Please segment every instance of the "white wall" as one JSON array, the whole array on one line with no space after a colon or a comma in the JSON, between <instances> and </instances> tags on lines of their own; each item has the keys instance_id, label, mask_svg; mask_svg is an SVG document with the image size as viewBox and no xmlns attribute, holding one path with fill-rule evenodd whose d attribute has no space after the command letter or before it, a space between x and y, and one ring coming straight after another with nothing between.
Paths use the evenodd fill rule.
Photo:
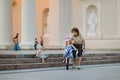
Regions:
<instances>
[{"instance_id":1,"label":"white wall","mask_svg":"<svg viewBox=\"0 0 120 80\"><path fill-rule=\"evenodd\" d=\"M117 22L116 24L117 20L116 13L117 13L116 0L103 0L102 3L102 28L103 38L114 38L115 35L116 37L117 29Z\"/></svg>"},{"instance_id":2,"label":"white wall","mask_svg":"<svg viewBox=\"0 0 120 80\"><path fill-rule=\"evenodd\" d=\"M71 28L74 27L78 27L80 30L81 31L83 32L83 28L82 19L82 0L72 0L72 9L71 7L72 11L72 24Z\"/></svg>"},{"instance_id":3,"label":"white wall","mask_svg":"<svg viewBox=\"0 0 120 80\"><path fill-rule=\"evenodd\" d=\"M101 26L101 34L100 36L102 37L96 38L86 38L86 48L89 49L120 49L120 38L117 38L117 37L120 33L120 8L119 4L120 6L120 1L118 0L101 0L95 1L97 0L91 0L91 2L96 2L94 3L99 4L99 2L103 2L101 4L100 10L101 9L100 15L101 21L100 28ZM80 31L84 34L83 18L82 13L84 10L82 9L85 9L81 6L85 6L82 4L86 1L87 3L87 0L72 0L72 27L79 27Z\"/></svg>"},{"instance_id":4,"label":"white wall","mask_svg":"<svg viewBox=\"0 0 120 80\"><path fill-rule=\"evenodd\" d=\"M71 0L50 0L50 13L49 22L50 20L49 26L50 28L48 36L49 34L48 38L49 36L49 42L48 46L54 47L55 45L55 47L60 46L58 47L64 46L64 41L66 34L67 36L70 30L69 27L70 29L71 23Z\"/></svg>"},{"instance_id":5,"label":"white wall","mask_svg":"<svg viewBox=\"0 0 120 80\"><path fill-rule=\"evenodd\" d=\"M117 0L117 38L119 38L120 40L120 0Z\"/></svg>"}]
</instances>

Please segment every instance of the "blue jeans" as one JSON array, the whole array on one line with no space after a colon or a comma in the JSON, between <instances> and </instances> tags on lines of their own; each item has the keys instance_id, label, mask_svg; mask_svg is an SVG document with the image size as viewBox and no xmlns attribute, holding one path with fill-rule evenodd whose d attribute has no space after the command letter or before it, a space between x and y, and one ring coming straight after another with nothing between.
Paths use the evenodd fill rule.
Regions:
<instances>
[{"instance_id":1,"label":"blue jeans","mask_svg":"<svg viewBox=\"0 0 120 80\"><path fill-rule=\"evenodd\" d=\"M20 50L19 43L15 43L13 49L13 50L17 51Z\"/></svg>"}]
</instances>

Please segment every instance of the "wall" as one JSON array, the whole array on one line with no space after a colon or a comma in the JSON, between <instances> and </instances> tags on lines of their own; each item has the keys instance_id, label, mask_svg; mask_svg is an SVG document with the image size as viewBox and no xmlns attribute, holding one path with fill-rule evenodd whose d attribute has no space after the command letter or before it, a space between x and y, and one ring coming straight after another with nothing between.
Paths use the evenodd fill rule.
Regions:
<instances>
[{"instance_id":1,"label":"wall","mask_svg":"<svg viewBox=\"0 0 120 80\"><path fill-rule=\"evenodd\" d=\"M117 3L117 1L120 2L117 0L97 0L98 2L102 2L101 5L100 11L101 15L100 17L101 19L101 31L102 31L100 36L102 37L96 38L92 38L92 36L89 40L89 38L86 38L86 48L89 49L120 49L120 38L115 37L119 34L120 29L119 31L118 28L119 30L119 25L118 27L119 23L117 26L117 21L118 23L120 22L116 20L120 20L118 17L119 16L118 12L120 11L116 11L119 10L119 6L118 7L118 10L116 5L120 5L120 3ZM83 10L85 8L81 7L85 5L83 5L84 2L88 2L88 0L72 0L72 27L78 27L83 34L85 34L84 31L83 21L84 21L82 16ZM91 0L91 2L94 1L92 2L96 2L96 0Z\"/></svg>"},{"instance_id":2,"label":"wall","mask_svg":"<svg viewBox=\"0 0 120 80\"><path fill-rule=\"evenodd\" d=\"M116 3L117 5L116 1L118 0L102 0L102 30L103 38L112 38L113 36L113 39L115 35L116 37L117 31L117 18L116 14L117 12L117 8Z\"/></svg>"},{"instance_id":3,"label":"wall","mask_svg":"<svg viewBox=\"0 0 120 80\"><path fill-rule=\"evenodd\" d=\"M13 6L13 18L12 22L13 20L12 25L13 35L12 33L13 37L17 34L15 33L19 33L19 42L21 39L21 0L13 0L17 3L14 5Z\"/></svg>"},{"instance_id":4,"label":"wall","mask_svg":"<svg viewBox=\"0 0 120 80\"><path fill-rule=\"evenodd\" d=\"M49 0L36 0L36 37L39 39L42 34L42 13L45 8L49 8ZM21 5L22 0L13 0L17 3L14 5L13 6L13 24L12 22L13 26L13 30L12 28L13 32L13 34L11 35L15 36L17 32L18 34L19 32L19 41L21 41L21 7L22 3Z\"/></svg>"},{"instance_id":5,"label":"wall","mask_svg":"<svg viewBox=\"0 0 120 80\"><path fill-rule=\"evenodd\" d=\"M78 27L82 33L83 31L82 18L82 0L72 0L72 24L71 28L74 27Z\"/></svg>"},{"instance_id":6,"label":"wall","mask_svg":"<svg viewBox=\"0 0 120 80\"><path fill-rule=\"evenodd\" d=\"M49 8L49 0L36 0L36 36L38 39L39 40L42 35L42 12L43 14L44 9Z\"/></svg>"},{"instance_id":7,"label":"wall","mask_svg":"<svg viewBox=\"0 0 120 80\"><path fill-rule=\"evenodd\" d=\"M119 23L120 21L116 21L119 20L120 20L118 17L119 14L117 14L117 11L118 9L119 10L118 12L120 13L119 7L119 5L118 8L117 10L117 7L120 3L119 4L116 2L120 0L102 0L101 11L102 14L101 15L102 23L101 21L102 25L101 23L102 31L102 37L98 39L86 39L86 45L87 49L119 49L120 47L120 39L118 39L116 38L117 34L118 31L118 35L120 32ZM73 27L78 27L82 33L84 32L83 29L84 28L83 25L83 18L82 14L83 10L83 1L85 0L70 0L72 1L71 4L72 4L71 9L72 10L71 13L72 17L71 21L72 19L71 25L72 25L69 29ZM49 5L50 1L48 0L36 0L36 36L38 39L39 41L39 39L42 34L42 13L45 8L49 8ZM21 0L14 0L17 2L16 5L13 6L13 35L14 37L16 33L20 33L21 36ZM50 43L56 42L54 41L55 39L59 42L60 38L60 36L55 36L51 41L53 41ZM60 34L59 31L60 30L54 30L57 28L53 27L51 31L54 31L58 33L58 35ZM55 23L51 25L51 27L55 25L56 24L60 27L59 23ZM54 16L55 16L56 12L54 12L50 13ZM91 1L95 1L97 0L93 0ZM52 0L51 3L52 4L53 4ZM55 18L54 18L55 20L57 19ZM18 38L21 39L21 37ZM52 10L54 11L53 8ZM59 19L58 16L57 18ZM53 20L52 18L51 21ZM55 6L54 4L53 6ZM57 22L56 20L55 22ZM118 27L117 25L118 23ZM54 35L53 33L52 35ZM53 13L55 14L52 14ZM58 14L59 16L59 13ZM62 32L62 29L61 30Z\"/></svg>"}]
</instances>

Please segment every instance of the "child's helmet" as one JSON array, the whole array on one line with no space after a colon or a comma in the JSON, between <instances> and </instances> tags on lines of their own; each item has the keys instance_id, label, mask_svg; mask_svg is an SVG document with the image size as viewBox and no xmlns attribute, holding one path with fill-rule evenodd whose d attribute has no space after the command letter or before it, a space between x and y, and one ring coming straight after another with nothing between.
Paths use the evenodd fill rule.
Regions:
<instances>
[{"instance_id":1,"label":"child's helmet","mask_svg":"<svg viewBox=\"0 0 120 80\"><path fill-rule=\"evenodd\" d=\"M67 36L65 39L65 41L71 41L71 38Z\"/></svg>"}]
</instances>

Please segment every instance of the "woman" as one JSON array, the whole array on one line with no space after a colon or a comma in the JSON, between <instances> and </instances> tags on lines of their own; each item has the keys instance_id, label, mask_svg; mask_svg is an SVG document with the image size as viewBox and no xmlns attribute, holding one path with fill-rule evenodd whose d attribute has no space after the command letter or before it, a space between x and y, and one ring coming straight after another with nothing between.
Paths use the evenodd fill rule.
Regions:
<instances>
[{"instance_id":1,"label":"woman","mask_svg":"<svg viewBox=\"0 0 120 80\"><path fill-rule=\"evenodd\" d=\"M17 33L15 37L13 39L14 45L13 50L17 51L20 50L18 39L19 34Z\"/></svg>"},{"instance_id":2,"label":"woman","mask_svg":"<svg viewBox=\"0 0 120 80\"><path fill-rule=\"evenodd\" d=\"M76 68L80 69L80 65L81 61L82 57L81 59L82 54L85 50L85 41L79 31L78 28L73 28L71 31L72 35L71 38L73 46L78 50L78 55L77 53L78 59L78 67ZM74 59L72 60L74 60L74 64L73 67L77 66L76 65L76 52L73 52Z\"/></svg>"}]
</instances>

